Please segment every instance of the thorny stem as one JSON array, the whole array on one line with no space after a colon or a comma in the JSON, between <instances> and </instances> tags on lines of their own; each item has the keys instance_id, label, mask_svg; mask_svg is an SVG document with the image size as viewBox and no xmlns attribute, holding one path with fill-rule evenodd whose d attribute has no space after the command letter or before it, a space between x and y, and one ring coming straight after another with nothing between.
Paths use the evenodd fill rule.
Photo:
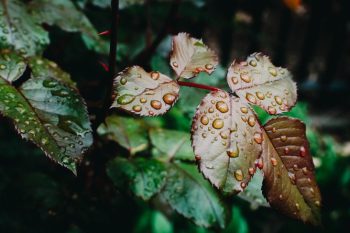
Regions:
<instances>
[{"instance_id":1,"label":"thorny stem","mask_svg":"<svg viewBox=\"0 0 350 233\"><path fill-rule=\"evenodd\" d=\"M201 84L190 82L177 81L178 85L183 86L192 87L206 90L213 91L217 91L221 89L215 87Z\"/></svg>"}]
</instances>

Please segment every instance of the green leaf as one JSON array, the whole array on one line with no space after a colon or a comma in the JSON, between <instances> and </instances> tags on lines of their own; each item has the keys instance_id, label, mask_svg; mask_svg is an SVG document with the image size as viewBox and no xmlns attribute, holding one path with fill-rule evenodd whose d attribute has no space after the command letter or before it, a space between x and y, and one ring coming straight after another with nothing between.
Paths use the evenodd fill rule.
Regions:
<instances>
[{"instance_id":1,"label":"green leaf","mask_svg":"<svg viewBox=\"0 0 350 233\"><path fill-rule=\"evenodd\" d=\"M190 135L184 132L173 130L156 129L152 129L150 132L150 137L152 145L159 150L160 159L171 160L169 159L187 160L189 161L194 160L194 156L190 140Z\"/></svg>"},{"instance_id":2,"label":"green leaf","mask_svg":"<svg viewBox=\"0 0 350 233\"><path fill-rule=\"evenodd\" d=\"M174 164L169 164L167 180L161 194L170 205L175 210L182 215L194 221L197 225L206 227L215 226L225 227L226 219L226 214L224 206L216 192L202 176L198 172L195 165L181 163L172 163Z\"/></svg>"},{"instance_id":3,"label":"green leaf","mask_svg":"<svg viewBox=\"0 0 350 233\"><path fill-rule=\"evenodd\" d=\"M82 12L77 9L73 3L69 0L36 0L30 2L29 6L28 6L36 20L41 23L45 23L49 25L55 25L59 26L62 30L70 32L81 32L83 35L83 39L89 43L93 43L95 45L90 48L94 49L98 52L107 54L109 50L108 43L102 40L98 35L98 33L87 17Z\"/></svg>"},{"instance_id":4,"label":"green leaf","mask_svg":"<svg viewBox=\"0 0 350 233\"><path fill-rule=\"evenodd\" d=\"M20 52L24 55L29 56L33 55L40 54L49 42L48 34L39 24L28 12L25 4L18 0L13 0L9 1L1 1L0 6L0 36L1 40L0 44L0 48L8 48L13 49Z\"/></svg>"},{"instance_id":5,"label":"green leaf","mask_svg":"<svg viewBox=\"0 0 350 233\"><path fill-rule=\"evenodd\" d=\"M315 224L319 223L319 217L321 198L319 190L315 179L313 162L305 132L305 125L299 120L286 117L280 117L271 120L265 124L263 147L263 169L265 177L263 186L264 194L272 207L291 217Z\"/></svg>"},{"instance_id":6,"label":"green leaf","mask_svg":"<svg viewBox=\"0 0 350 233\"><path fill-rule=\"evenodd\" d=\"M16 54L9 51L4 50L0 52L0 62L1 60L0 67L0 77L1 77L5 78L8 82L12 82L15 81L22 76L27 66L22 57L21 57Z\"/></svg>"},{"instance_id":7,"label":"green leaf","mask_svg":"<svg viewBox=\"0 0 350 233\"><path fill-rule=\"evenodd\" d=\"M232 215L231 220L228 225L223 232L224 233L249 233L249 228L248 224L246 220L242 214L239 208L235 207L233 207L232 210Z\"/></svg>"},{"instance_id":8,"label":"green leaf","mask_svg":"<svg viewBox=\"0 0 350 233\"><path fill-rule=\"evenodd\" d=\"M178 77L187 78L185 79L193 78L201 72L205 72L210 74L214 71L216 66L218 63L218 58L216 54L211 50L200 40L190 37L190 35L186 33L180 33L173 37L172 47L172 51L170 59L170 64L173 69L176 73Z\"/></svg>"},{"instance_id":9,"label":"green leaf","mask_svg":"<svg viewBox=\"0 0 350 233\"><path fill-rule=\"evenodd\" d=\"M138 197L142 198L144 200L149 200L154 194L158 193L165 183L166 171L164 165L160 162L156 160L150 159L137 158L130 160L123 158L118 157L110 162L107 166L107 173L113 182L116 187L121 190L128 188Z\"/></svg>"},{"instance_id":10,"label":"green leaf","mask_svg":"<svg viewBox=\"0 0 350 233\"><path fill-rule=\"evenodd\" d=\"M195 155L198 161L200 170L204 175L216 187L227 193L237 193L243 191L247 185L255 171L255 161L260 156L262 148L261 146L262 140L261 130L254 113L247 104L236 97L230 96L227 92L221 91L216 91L208 94L201 102L194 117L192 127L192 143Z\"/></svg>"},{"instance_id":11,"label":"green leaf","mask_svg":"<svg viewBox=\"0 0 350 233\"><path fill-rule=\"evenodd\" d=\"M173 226L171 223L161 212L157 211L144 211L136 223L136 225L133 231L135 233L142 233L146 232L155 233L173 233L174 231Z\"/></svg>"},{"instance_id":12,"label":"green leaf","mask_svg":"<svg viewBox=\"0 0 350 233\"><path fill-rule=\"evenodd\" d=\"M1 60L0 63L8 68L4 69L0 77L0 110L3 115L13 120L17 130L23 138L30 140L43 150L48 157L71 170L74 173L76 173L76 162L80 160L83 154L92 143L92 137L90 124L85 105L83 100L76 91L64 85L56 79L49 77L33 77L26 81L17 89L8 81L14 78L11 72L5 70L9 68L16 70L20 69L24 61L17 57L18 66L14 67L13 60ZM11 75L3 77L4 74Z\"/></svg>"},{"instance_id":13,"label":"green leaf","mask_svg":"<svg viewBox=\"0 0 350 233\"><path fill-rule=\"evenodd\" d=\"M155 71L148 73L138 66L134 66L124 70L115 78L114 85L114 94L116 97L111 107L116 107L141 116L155 116L166 113L173 105L177 101L179 94L179 85L168 77L160 73Z\"/></svg>"},{"instance_id":14,"label":"green leaf","mask_svg":"<svg viewBox=\"0 0 350 233\"><path fill-rule=\"evenodd\" d=\"M148 146L147 133L146 128L143 122L132 118L119 117L114 115L107 117L104 124L100 125L97 131L99 135L104 136L111 140L115 141L130 152L130 154L134 154L141 151L145 150Z\"/></svg>"},{"instance_id":15,"label":"green leaf","mask_svg":"<svg viewBox=\"0 0 350 233\"><path fill-rule=\"evenodd\" d=\"M246 61L238 63L234 61L229 68L227 76L227 81L231 89L240 97L247 100L251 104L259 106L266 110L268 113L273 115L288 111L295 105L297 97L296 88L296 84L292 81L290 72L286 69L280 68L276 68L271 62L268 57L258 53L254 53L248 57Z\"/></svg>"}]
</instances>

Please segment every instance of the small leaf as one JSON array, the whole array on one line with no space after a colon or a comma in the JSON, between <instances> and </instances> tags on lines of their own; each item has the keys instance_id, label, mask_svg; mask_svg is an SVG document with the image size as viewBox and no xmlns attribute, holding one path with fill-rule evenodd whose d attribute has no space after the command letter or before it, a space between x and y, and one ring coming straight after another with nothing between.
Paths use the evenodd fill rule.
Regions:
<instances>
[{"instance_id":1,"label":"small leaf","mask_svg":"<svg viewBox=\"0 0 350 233\"><path fill-rule=\"evenodd\" d=\"M28 14L27 9L25 4L18 0L13 0L9 1L1 1L0 6L1 17L0 18L0 35L1 41L0 48L10 48L20 52L24 55L28 56L37 54L42 52L45 47L49 42L48 34L30 14Z\"/></svg>"},{"instance_id":2,"label":"small leaf","mask_svg":"<svg viewBox=\"0 0 350 233\"><path fill-rule=\"evenodd\" d=\"M0 52L0 77L4 77L7 81L11 83L11 82L15 81L22 76L27 66L23 58L14 53L11 52L7 50L4 50Z\"/></svg>"},{"instance_id":3,"label":"small leaf","mask_svg":"<svg viewBox=\"0 0 350 233\"><path fill-rule=\"evenodd\" d=\"M255 171L255 161L260 156L262 139L261 130L254 113L247 104L236 97L230 96L227 92L221 91L216 91L208 94L202 101L198 108L192 124L192 143L196 157L200 169L206 178L208 178L213 185L227 193L238 192L242 191L247 185Z\"/></svg>"},{"instance_id":4,"label":"small leaf","mask_svg":"<svg viewBox=\"0 0 350 233\"><path fill-rule=\"evenodd\" d=\"M150 132L150 138L153 146L159 150L160 158L161 159L165 157L166 160L172 159L172 158L180 160L185 160L189 161L194 160L194 156L190 141L190 135L184 132L173 130L156 129L152 129Z\"/></svg>"},{"instance_id":5,"label":"small leaf","mask_svg":"<svg viewBox=\"0 0 350 233\"><path fill-rule=\"evenodd\" d=\"M132 113L143 116L154 116L163 114L169 110L177 100L179 95L179 85L168 77L158 72L152 72L148 73L138 66L134 66L123 71L114 79L114 92L116 97L111 107L117 107Z\"/></svg>"},{"instance_id":6,"label":"small leaf","mask_svg":"<svg viewBox=\"0 0 350 233\"><path fill-rule=\"evenodd\" d=\"M234 61L230 67L227 76L227 81L231 89L240 97L247 100L251 104L260 106L268 112L268 113L273 115L288 111L295 105L297 97L296 88L296 84L292 81L290 72L286 69L282 68L276 68L271 62L268 57L258 53L254 53L248 57L246 61L238 63Z\"/></svg>"},{"instance_id":7,"label":"small leaf","mask_svg":"<svg viewBox=\"0 0 350 233\"><path fill-rule=\"evenodd\" d=\"M155 160L149 159L137 158L132 160L128 160L124 158L120 158L118 157L110 162L107 166L107 173L117 188L122 190L126 188L130 188L133 193L144 200L149 200L154 194L158 193L163 186L165 182L166 175L166 171L164 165L160 162Z\"/></svg>"},{"instance_id":8,"label":"small leaf","mask_svg":"<svg viewBox=\"0 0 350 233\"><path fill-rule=\"evenodd\" d=\"M191 37L186 33L180 33L173 37L172 47L172 51L170 59L170 64L173 69L179 77L188 79L196 76L198 73L203 72L210 74L214 71L216 66L218 63L218 58L216 54L211 50L200 40Z\"/></svg>"},{"instance_id":9,"label":"small leaf","mask_svg":"<svg viewBox=\"0 0 350 233\"><path fill-rule=\"evenodd\" d=\"M194 221L197 225L206 227L215 226L225 227L226 219L226 214L224 206L214 189L208 184L198 172L195 166L193 165L182 163L172 163L169 167L166 183L161 193L161 194L170 205L174 209L179 213L188 218Z\"/></svg>"},{"instance_id":10,"label":"small leaf","mask_svg":"<svg viewBox=\"0 0 350 233\"><path fill-rule=\"evenodd\" d=\"M92 143L92 137L90 124L84 101L74 90L67 87L55 79L48 77L33 77L26 81L17 89L10 84L7 80L17 76L9 72L1 72L0 75L9 74L7 77L0 76L0 112L13 120L17 130L23 138L33 141L39 147L44 151L47 156L76 173L76 167L75 162L79 161L83 154ZM0 60L0 64L4 65L7 67L13 66L15 70L19 68L14 67L13 61L18 60L20 65L23 62L18 58L12 57L11 60Z\"/></svg>"},{"instance_id":11,"label":"small leaf","mask_svg":"<svg viewBox=\"0 0 350 233\"><path fill-rule=\"evenodd\" d=\"M128 118L115 116L110 116L105 119L105 124L100 125L97 131L99 135L104 135L111 140L115 141L123 147L130 151L130 154L134 154L141 151L145 150L148 146L147 133L146 129L142 121L138 121L132 118Z\"/></svg>"},{"instance_id":12,"label":"small leaf","mask_svg":"<svg viewBox=\"0 0 350 233\"><path fill-rule=\"evenodd\" d=\"M263 187L264 193L271 206L276 209L291 217L315 224L319 223L319 215L321 198L314 174L314 167L311 155L309 149L309 145L305 133L305 125L299 120L286 117L281 117L270 120L265 126L263 148L263 169L265 177Z\"/></svg>"},{"instance_id":13,"label":"small leaf","mask_svg":"<svg viewBox=\"0 0 350 233\"><path fill-rule=\"evenodd\" d=\"M260 207L270 207L269 203L267 201L263 195L262 190L263 180L264 176L262 172L258 169L249 183L248 187L242 192L238 194L238 197L249 202L251 205L251 209L256 209Z\"/></svg>"}]
</instances>

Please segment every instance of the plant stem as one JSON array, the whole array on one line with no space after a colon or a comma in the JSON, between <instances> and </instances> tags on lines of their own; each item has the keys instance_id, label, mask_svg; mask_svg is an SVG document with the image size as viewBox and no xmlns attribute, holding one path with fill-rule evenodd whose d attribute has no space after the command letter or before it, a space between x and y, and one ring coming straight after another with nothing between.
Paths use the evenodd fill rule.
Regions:
<instances>
[{"instance_id":1,"label":"plant stem","mask_svg":"<svg viewBox=\"0 0 350 233\"><path fill-rule=\"evenodd\" d=\"M177 82L180 86L184 86L197 88L211 91L217 91L221 89L215 87L201 84L199 84L191 82L187 82L177 81Z\"/></svg>"}]
</instances>

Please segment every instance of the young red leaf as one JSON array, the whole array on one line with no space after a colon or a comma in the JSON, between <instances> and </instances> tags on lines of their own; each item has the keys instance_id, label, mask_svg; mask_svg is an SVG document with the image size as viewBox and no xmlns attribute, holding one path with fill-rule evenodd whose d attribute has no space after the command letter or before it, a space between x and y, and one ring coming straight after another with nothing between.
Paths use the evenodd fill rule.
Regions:
<instances>
[{"instance_id":1,"label":"young red leaf","mask_svg":"<svg viewBox=\"0 0 350 233\"><path fill-rule=\"evenodd\" d=\"M239 63L234 61L229 68L227 76L227 81L231 89L240 97L245 99L252 104L257 105L265 109L268 113L273 115L288 111L295 105L297 97L296 89L296 85L291 78L292 76L288 70L283 68L278 68L273 65L267 56L265 56L259 53L254 53L247 58L247 60Z\"/></svg>"},{"instance_id":2,"label":"young red leaf","mask_svg":"<svg viewBox=\"0 0 350 233\"><path fill-rule=\"evenodd\" d=\"M111 107L117 107L141 116L154 116L166 113L173 105L177 101L179 94L179 85L174 81L168 77L158 72L152 72L148 73L142 68L138 66L133 66L122 71L114 80L114 92L116 97Z\"/></svg>"},{"instance_id":3,"label":"young red leaf","mask_svg":"<svg viewBox=\"0 0 350 233\"><path fill-rule=\"evenodd\" d=\"M170 64L173 69L179 77L185 78L187 79L195 77L198 73L203 72L210 74L214 71L218 63L218 58L216 54L211 50L200 40L191 37L186 33L180 33L173 37L172 47L172 51L170 59Z\"/></svg>"},{"instance_id":4,"label":"young red leaf","mask_svg":"<svg viewBox=\"0 0 350 233\"><path fill-rule=\"evenodd\" d=\"M206 178L208 178L213 185L229 193L242 191L247 185L255 171L255 167L254 163L261 153L262 134L260 126L254 113L246 103L235 97L231 96L226 92L222 91L216 91L208 94L202 101L198 107L192 125L192 143L197 161L200 169Z\"/></svg>"},{"instance_id":5,"label":"young red leaf","mask_svg":"<svg viewBox=\"0 0 350 233\"><path fill-rule=\"evenodd\" d=\"M314 167L311 154L310 155L309 145L305 133L305 125L299 120L286 117L280 117L271 120L265 124L262 160L263 158L263 170L265 175L263 189L265 196L272 207L291 217L315 224L319 223L319 214L321 199L320 193L314 175Z\"/></svg>"}]
</instances>

